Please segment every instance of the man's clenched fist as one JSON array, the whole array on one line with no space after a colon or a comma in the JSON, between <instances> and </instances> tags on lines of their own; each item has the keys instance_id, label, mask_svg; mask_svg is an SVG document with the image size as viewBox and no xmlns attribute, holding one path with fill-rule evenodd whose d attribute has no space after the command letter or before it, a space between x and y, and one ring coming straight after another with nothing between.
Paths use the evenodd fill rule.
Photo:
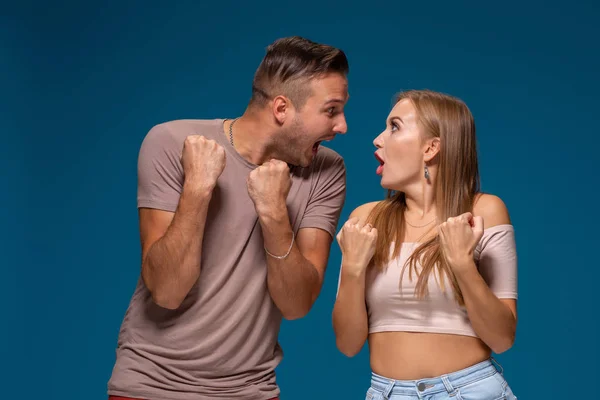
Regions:
<instances>
[{"instance_id":1,"label":"man's clenched fist","mask_svg":"<svg viewBox=\"0 0 600 400\"><path fill-rule=\"evenodd\" d=\"M277 160L271 160L254 169L250 174L247 181L248 191L251 198L259 215L263 215L272 211L280 208L286 204L287 196L291 187L290 171L287 163Z\"/></svg>"},{"instance_id":2,"label":"man's clenched fist","mask_svg":"<svg viewBox=\"0 0 600 400\"><path fill-rule=\"evenodd\" d=\"M216 184L217 180L225 168L226 158L224 148L215 141L200 135L191 135L186 138L184 143L182 155L182 163L185 175L186 184L190 184L193 188L212 190Z\"/></svg>"}]
</instances>

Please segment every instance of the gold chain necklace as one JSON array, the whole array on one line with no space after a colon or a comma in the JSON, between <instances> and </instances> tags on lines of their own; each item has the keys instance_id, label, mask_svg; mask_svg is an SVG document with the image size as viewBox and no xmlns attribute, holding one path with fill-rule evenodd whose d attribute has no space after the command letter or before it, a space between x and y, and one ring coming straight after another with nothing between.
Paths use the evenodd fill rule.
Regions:
<instances>
[{"instance_id":1,"label":"gold chain necklace","mask_svg":"<svg viewBox=\"0 0 600 400\"><path fill-rule=\"evenodd\" d=\"M404 219L406 223L412 227L417 228L422 228L427 226L434 222L435 222L437 217L432 220L429 222L423 225L415 225L410 223L405 217Z\"/></svg>"},{"instance_id":2,"label":"gold chain necklace","mask_svg":"<svg viewBox=\"0 0 600 400\"><path fill-rule=\"evenodd\" d=\"M238 119L239 117L234 119L233 120L230 124L229 129L229 134L230 144L233 146L231 147L236 147L234 146L232 130L234 124Z\"/></svg>"}]
</instances>

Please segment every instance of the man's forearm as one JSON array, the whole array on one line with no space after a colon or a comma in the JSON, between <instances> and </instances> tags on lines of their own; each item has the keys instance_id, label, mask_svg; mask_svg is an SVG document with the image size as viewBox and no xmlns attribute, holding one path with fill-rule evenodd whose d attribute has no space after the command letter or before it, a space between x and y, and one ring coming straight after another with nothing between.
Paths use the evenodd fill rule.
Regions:
<instances>
[{"instance_id":1,"label":"man's forearm","mask_svg":"<svg viewBox=\"0 0 600 400\"><path fill-rule=\"evenodd\" d=\"M286 254L292 245L289 255L285 259L280 259L267 255L268 281L268 286L271 297L286 319L299 319L308 313L319 293L321 280L318 272L311 262L303 256L295 242L291 243L293 236L287 210L278 210L274 210L267 215L263 215L259 217L264 238L264 246L272 255L281 256Z\"/></svg>"},{"instance_id":2,"label":"man's forearm","mask_svg":"<svg viewBox=\"0 0 600 400\"><path fill-rule=\"evenodd\" d=\"M212 190L201 190L188 186L184 186L175 215L165 234L152 245L143 261L142 270L144 280L156 303L164 308L175 309L179 306L200 275L201 251L208 206L212 194Z\"/></svg>"},{"instance_id":3,"label":"man's forearm","mask_svg":"<svg viewBox=\"0 0 600 400\"><path fill-rule=\"evenodd\" d=\"M500 301L489 288L484 280L477 270L474 264L472 269L471 267L464 272L455 274L462 292L469 318L474 329L478 336L496 353L501 353L511 347L514 341L516 329L516 319L509 307Z\"/></svg>"}]
</instances>

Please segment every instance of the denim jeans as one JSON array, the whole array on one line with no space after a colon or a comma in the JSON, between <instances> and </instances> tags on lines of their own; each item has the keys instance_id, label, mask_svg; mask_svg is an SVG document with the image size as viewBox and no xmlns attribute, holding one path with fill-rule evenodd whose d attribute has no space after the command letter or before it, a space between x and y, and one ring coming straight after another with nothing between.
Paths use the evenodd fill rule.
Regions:
<instances>
[{"instance_id":1,"label":"denim jeans","mask_svg":"<svg viewBox=\"0 0 600 400\"><path fill-rule=\"evenodd\" d=\"M461 370L448 374L442 375L438 377L415 380L395 380L372 373L371 386L367 391L366 400L445 400L449 399L456 400L517 400L502 374L502 370L498 371L490 359Z\"/></svg>"}]
</instances>

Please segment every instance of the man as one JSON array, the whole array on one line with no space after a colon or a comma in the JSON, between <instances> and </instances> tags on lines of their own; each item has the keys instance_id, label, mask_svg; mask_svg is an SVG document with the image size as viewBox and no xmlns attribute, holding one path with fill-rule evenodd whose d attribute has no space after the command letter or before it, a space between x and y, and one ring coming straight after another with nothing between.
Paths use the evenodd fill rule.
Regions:
<instances>
[{"instance_id":1,"label":"man","mask_svg":"<svg viewBox=\"0 0 600 400\"><path fill-rule=\"evenodd\" d=\"M270 46L254 77L251 100L242 117L232 120L176 120L152 127L141 145L138 164L138 202L142 250L141 276L120 330L116 361L108 387L109 397L124 398L189 400L228 399L268 400L279 397L274 370L283 357L277 341L281 320L301 318L308 313L320 291L331 245L345 198L345 168L342 158L332 150L320 146L321 142L347 130L343 109L348 99L347 75L349 63L341 50L297 37L279 39Z\"/></svg>"}]
</instances>

